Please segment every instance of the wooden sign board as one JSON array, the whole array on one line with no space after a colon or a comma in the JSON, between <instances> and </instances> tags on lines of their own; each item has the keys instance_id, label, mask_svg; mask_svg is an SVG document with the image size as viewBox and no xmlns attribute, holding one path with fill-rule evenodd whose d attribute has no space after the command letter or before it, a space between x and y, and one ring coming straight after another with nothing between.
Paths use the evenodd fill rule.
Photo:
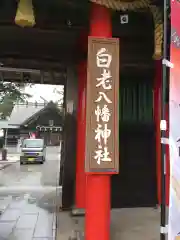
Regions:
<instances>
[{"instance_id":1,"label":"wooden sign board","mask_svg":"<svg viewBox=\"0 0 180 240\"><path fill-rule=\"evenodd\" d=\"M119 43L118 39L109 39L89 37L88 42L88 74L87 83L86 116L86 148L85 169L86 173L94 173L105 174L109 173L111 174L119 172Z\"/></svg>"}]
</instances>

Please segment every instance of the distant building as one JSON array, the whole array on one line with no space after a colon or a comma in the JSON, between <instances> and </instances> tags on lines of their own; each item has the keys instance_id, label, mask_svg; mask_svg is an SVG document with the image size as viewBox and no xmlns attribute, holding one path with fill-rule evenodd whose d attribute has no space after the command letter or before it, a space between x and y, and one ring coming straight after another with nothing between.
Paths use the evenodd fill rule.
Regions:
<instances>
[{"instance_id":1,"label":"distant building","mask_svg":"<svg viewBox=\"0 0 180 240\"><path fill-rule=\"evenodd\" d=\"M44 104L37 104L31 103L27 104L21 104L15 105L10 116L7 126L8 131L7 136L7 145L17 145L18 139L22 138L26 138L30 137L34 133L36 137L40 137L44 138L47 145L58 145L61 138L61 134L63 122L63 109L52 102Z\"/></svg>"}]
</instances>

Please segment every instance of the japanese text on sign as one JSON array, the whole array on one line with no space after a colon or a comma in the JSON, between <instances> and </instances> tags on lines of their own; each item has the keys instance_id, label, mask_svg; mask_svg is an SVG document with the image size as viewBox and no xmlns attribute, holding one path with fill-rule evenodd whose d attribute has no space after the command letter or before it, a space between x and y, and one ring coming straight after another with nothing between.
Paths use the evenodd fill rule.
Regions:
<instances>
[{"instance_id":1,"label":"japanese text on sign","mask_svg":"<svg viewBox=\"0 0 180 240\"><path fill-rule=\"evenodd\" d=\"M101 76L96 78L97 84L96 83L96 88L101 88L101 89L98 93L97 99L95 101L96 103L100 103L96 106L95 113L96 117L97 127L95 130L95 140L96 140L98 144L97 143L98 148L96 150L95 148L94 156L94 160L96 160L99 165L103 162L111 162L112 160L109 153L107 144L108 142L108 138L110 137L111 133L111 129L108 128L108 123L110 119L111 115L111 112L108 106L108 105L112 103L111 99L108 98L107 93L112 90L112 78L110 68L109 70L112 60L112 55L108 52L106 48L101 48L101 49L97 51L96 58L96 63L97 67L102 69L101 74ZM102 100L105 100L102 102L107 102L102 107L99 105ZM106 90L106 92L103 91Z\"/></svg>"},{"instance_id":2,"label":"japanese text on sign","mask_svg":"<svg viewBox=\"0 0 180 240\"><path fill-rule=\"evenodd\" d=\"M104 173L117 174L119 170L119 145L118 141L119 131L118 112L119 90L119 40L114 38L106 39L102 38L88 37L88 63L86 101L86 147L85 170L88 173L102 174Z\"/></svg>"}]
</instances>

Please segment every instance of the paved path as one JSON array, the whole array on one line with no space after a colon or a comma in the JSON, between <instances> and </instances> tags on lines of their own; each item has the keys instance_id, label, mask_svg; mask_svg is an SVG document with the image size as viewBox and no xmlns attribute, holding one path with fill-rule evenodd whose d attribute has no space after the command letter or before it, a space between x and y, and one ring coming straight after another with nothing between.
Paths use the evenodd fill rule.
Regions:
<instances>
[{"instance_id":1,"label":"paved path","mask_svg":"<svg viewBox=\"0 0 180 240\"><path fill-rule=\"evenodd\" d=\"M115 209L111 211L111 235L110 239L113 240L160 240L160 210L151 208L132 208L130 209ZM57 226L58 224L57 240L67 240L70 236L72 240L75 235L78 240L84 240L84 217L76 217L72 218L69 213L65 212L58 213Z\"/></svg>"},{"instance_id":2,"label":"paved path","mask_svg":"<svg viewBox=\"0 0 180 240\"><path fill-rule=\"evenodd\" d=\"M57 185L59 174L59 164L60 162L59 149L51 147L47 149L47 161L42 165L38 164L20 165L19 162L13 164L5 169L0 171L0 221L0 240L54 240L56 233L56 207Z\"/></svg>"},{"instance_id":3,"label":"paved path","mask_svg":"<svg viewBox=\"0 0 180 240\"><path fill-rule=\"evenodd\" d=\"M47 162L43 165L20 165L19 162L13 164L5 169L0 171L0 240L54 240L57 234L57 240L69 240L69 237L75 237L74 232L81 233L79 239L83 240L84 224L84 218L71 218L68 212L59 212L57 216L58 220L56 223L56 205L57 207L56 196L60 194L60 190L58 191L56 187L58 179L60 158L58 149L50 147L47 152ZM112 210L111 215L111 240L159 240L160 213L158 209L148 208L137 209L130 209ZM56 233L56 224L58 226L58 230Z\"/></svg>"},{"instance_id":4,"label":"paved path","mask_svg":"<svg viewBox=\"0 0 180 240\"><path fill-rule=\"evenodd\" d=\"M0 152L0 170L2 170L7 167L19 161L20 159L20 153L17 152L17 148L13 148L13 152L11 147L10 150L8 147L7 149L7 160L2 160L2 152Z\"/></svg>"},{"instance_id":5,"label":"paved path","mask_svg":"<svg viewBox=\"0 0 180 240\"><path fill-rule=\"evenodd\" d=\"M9 158L8 160L4 161L0 161L0 170L2 170L6 168L7 167L11 166L11 165L16 163L19 162L19 158Z\"/></svg>"}]
</instances>

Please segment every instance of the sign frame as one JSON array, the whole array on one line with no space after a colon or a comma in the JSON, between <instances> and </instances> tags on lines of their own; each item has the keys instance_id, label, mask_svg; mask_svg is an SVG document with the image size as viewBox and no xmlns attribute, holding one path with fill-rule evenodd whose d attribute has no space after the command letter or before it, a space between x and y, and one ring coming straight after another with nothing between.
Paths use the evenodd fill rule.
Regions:
<instances>
[{"instance_id":1,"label":"sign frame","mask_svg":"<svg viewBox=\"0 0 180 240\"><path fill-rule=\"evenodd\" d=\"M119 174L119 76L119 57L120 53L119 48L119 39L115 38L88 37L88 57L87 78L86 101L86 131L85 164L85 172L88 174ZM100 62L105 55L110 57L111 60L106 67L101 67ZM97 121L98 112L101 111L106 107L106 114L108 110L110 114L102 119L102 113L101 115L101 119ZM101 137L97 138L99 128L101 128ZM102 97L104 96L104 104L100 104L100 97L103 103ZM102 83L102 79L107 80L106 85ZM101 151L102 162L99 154ZM106 137L101 138L103 136L107 136ZM93 155L97 153L97 156Z\"/></svg>"}]
</instances>

